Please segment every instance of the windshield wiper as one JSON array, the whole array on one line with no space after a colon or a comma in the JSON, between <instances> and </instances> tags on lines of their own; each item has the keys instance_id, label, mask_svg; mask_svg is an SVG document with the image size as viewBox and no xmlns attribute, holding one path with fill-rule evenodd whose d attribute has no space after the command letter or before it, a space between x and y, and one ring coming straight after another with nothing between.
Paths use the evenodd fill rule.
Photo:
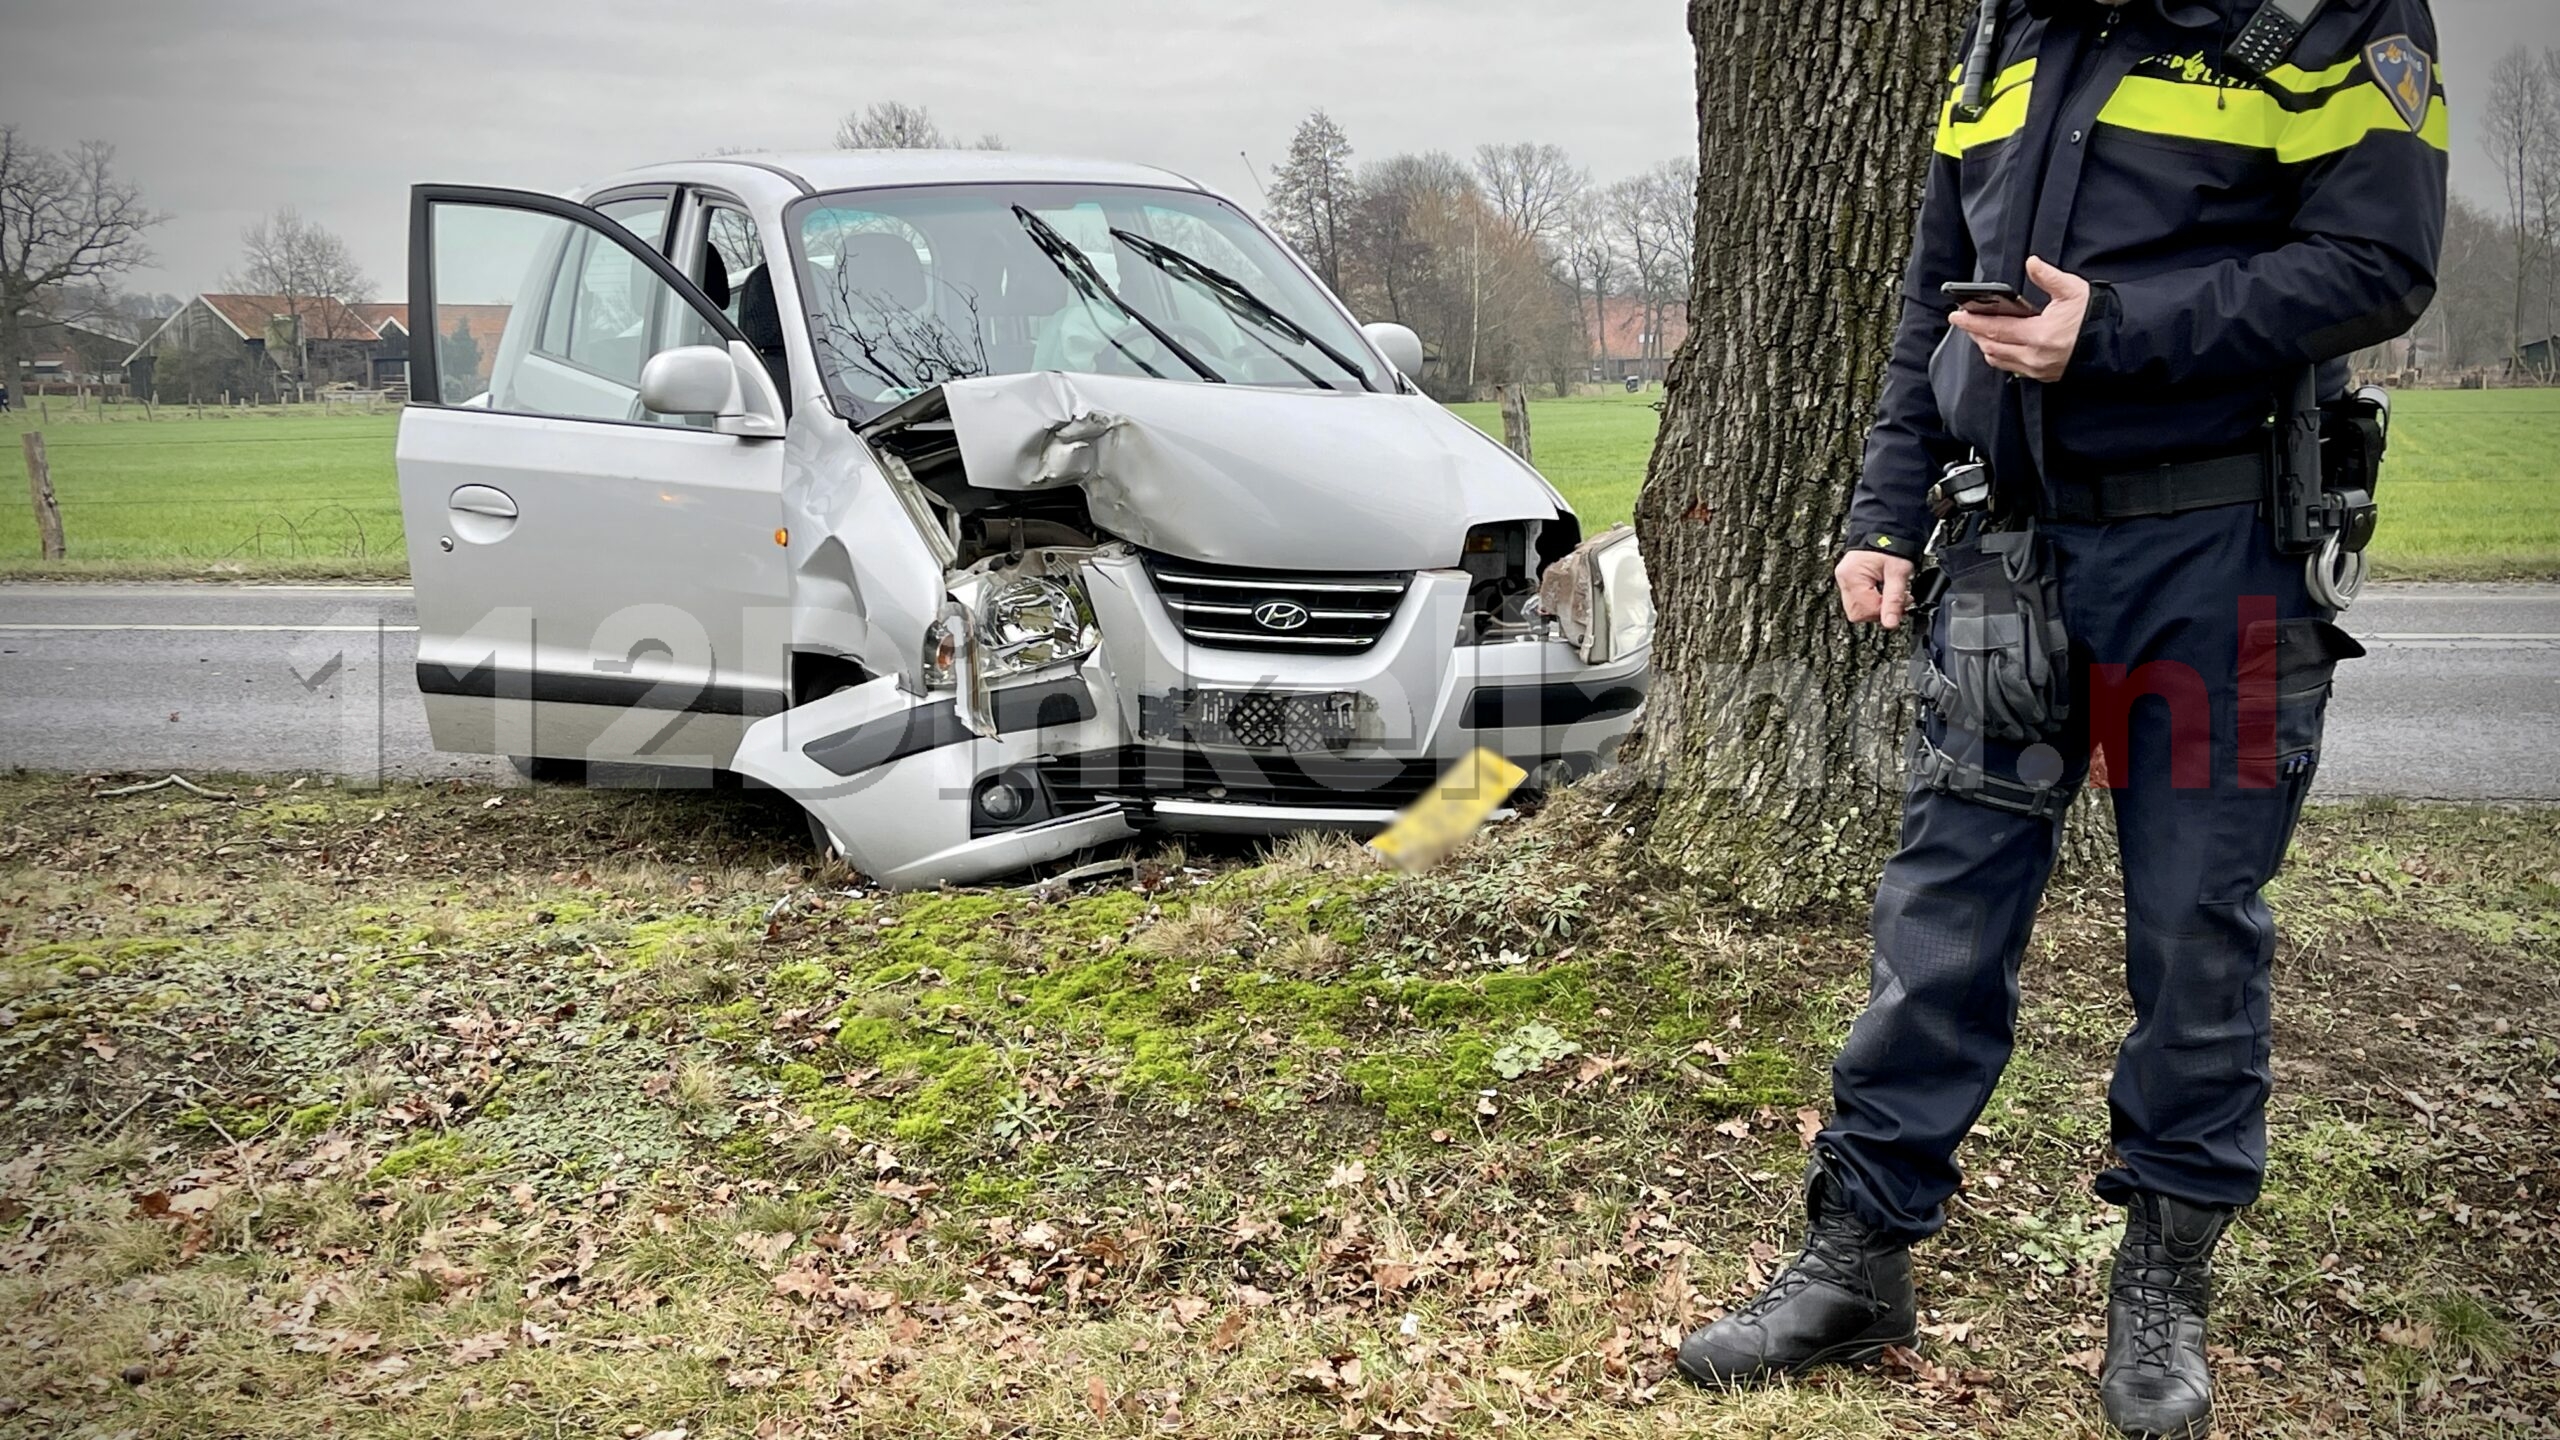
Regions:
<instances>
[{"instance_id":1,"label":"windshield wiper","mask_svg":"<svg viewBox=\"0 0 2560 1440\"><path fill-rule=\"evenodd\" d=\"M1145 236L1117 227L1108 232L1114 239L1168 273L1191 280L1205 288L1229 308L1314 349L1352 376L1364 390L1376 390L1364 368L1340 351L1273 306L1240 281L1182 251Z\"/></svg>"},{"instance_id":2,"label":"windshield wiper","mask_svg":"<svg viewBox=\"0 0 2560 1440\"><path fill-rule=\"evenodd\" d=\"M1037 214L1018 204L1011 209L1037 247L1087 299L1102 298L1138 323L1163 347L1208 383L1226 383L1226 378L1173 338L1167 331L1120 297L1094 267L1090 259ZM1113 336L1104 337L1149 375L1161 379L1162 375Z\"/></svg>"}]
</instances>

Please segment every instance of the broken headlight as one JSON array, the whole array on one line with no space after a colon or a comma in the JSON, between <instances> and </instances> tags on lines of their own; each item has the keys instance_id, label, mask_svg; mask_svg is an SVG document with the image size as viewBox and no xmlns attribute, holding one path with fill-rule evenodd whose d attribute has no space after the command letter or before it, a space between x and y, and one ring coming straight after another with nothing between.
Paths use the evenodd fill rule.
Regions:
<instances>
[{"instance_id":1,"label":"broken headlight","mask_svg":"<svg viewBox=\"0 0 2560 1440\"><path fill-rule=\"evenodd\" d=\"M1074 581L1024 576L996 584L983 596L977 630L984 673L988 679L999 679L1081 659L1097 646L1099 635L1088 600Z\"/></svg>"},{"instance_id":2,"label":"broken headlight","mask_svg":"<svg viewBox=\"0 0 2560 1440\"><path fill-rule=\"evenodd\" d=\"M1621 659L1650 644L1655 618L1649 582L1634 529L1620 525L1581 545L1553 565L1541 576L1538 608L1556 622L1559 633L1587 663L1598 664Z\"/></svg>"}]
</instances>

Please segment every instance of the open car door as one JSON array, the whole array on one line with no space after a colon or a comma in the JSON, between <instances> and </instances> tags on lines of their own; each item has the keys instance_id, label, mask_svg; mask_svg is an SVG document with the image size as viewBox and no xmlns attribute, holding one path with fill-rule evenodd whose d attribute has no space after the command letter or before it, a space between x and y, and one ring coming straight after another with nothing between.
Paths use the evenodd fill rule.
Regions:
<instances>
[{"instance_id":1,"label":"open car door","mask_svg":"<svg viewBox=\"0 0 2560 1440\"><path fill-rule=\"evenodd\" d=\"M766 368L721 311L646 241L596 209L533 192L424 184L413 189L410 263L412 400L401 421L396 458L418 620L418 680L439 749L709 767L725 764L749 720L784 708L789 573L779 534L785 405Z\"/></svg>"}]
</instances>

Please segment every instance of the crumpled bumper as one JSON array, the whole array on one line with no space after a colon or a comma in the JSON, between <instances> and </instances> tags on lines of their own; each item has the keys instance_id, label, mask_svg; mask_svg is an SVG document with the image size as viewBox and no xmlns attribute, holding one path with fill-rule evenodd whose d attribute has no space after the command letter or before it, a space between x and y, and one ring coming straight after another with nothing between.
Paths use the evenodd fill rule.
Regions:
<instances>
[{"instance_id":1,"label":"crumpled bumper","mask_svg":"<svg viewBox=\"0 0 2560 1440\"><path fill-rule=\"evenodd\" d=\"M1649 651L1606 666L1586 666L1560 641L1456 646L1467 581L1462 572L1421 572L1389 631L1361 655L1305 655L1208 648L1187 641L1155 598L1138 560L1118 557L1088 564L1083 573L1104 640L1079 665L995 689L993 735L972 734L949 695L919 696L885 677L761 720L747 731L732 763L738 771L798 799L853 866L883 885L906 887L985 880L1151 831L1271 834L1316 828L1373 833L1469 750L1488 747L1534 771L1551 764L1573 775L1605 764L1636 717L1648 683ZM1164 729L1167 696L1212 691L1360 697L1368 732L1338 751L1303 755L1209 743Z\"/></svg>"}]
</instances>

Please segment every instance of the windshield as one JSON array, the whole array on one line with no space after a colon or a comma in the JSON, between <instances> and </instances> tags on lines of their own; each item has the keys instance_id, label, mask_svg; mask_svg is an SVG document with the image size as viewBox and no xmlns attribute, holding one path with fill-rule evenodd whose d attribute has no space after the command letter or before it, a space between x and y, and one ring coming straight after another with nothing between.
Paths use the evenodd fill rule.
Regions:
<instances>
[{"instance_id":1,"label":"windshield","mask_svg":"<svg viewBox=\"0 0 2560 1440\"><path fill-rule=\"evenodd\" d=\"M797 202L788 220L819 365L837 409L858 422L947 380L1042 370L1155 376L1183 381L1350 391L1391 388L1392 380L1328 297L1251 220L1212 196L1175 190L1043 183L896 188L830 193Z\"/></svg>"}]
</instances>

